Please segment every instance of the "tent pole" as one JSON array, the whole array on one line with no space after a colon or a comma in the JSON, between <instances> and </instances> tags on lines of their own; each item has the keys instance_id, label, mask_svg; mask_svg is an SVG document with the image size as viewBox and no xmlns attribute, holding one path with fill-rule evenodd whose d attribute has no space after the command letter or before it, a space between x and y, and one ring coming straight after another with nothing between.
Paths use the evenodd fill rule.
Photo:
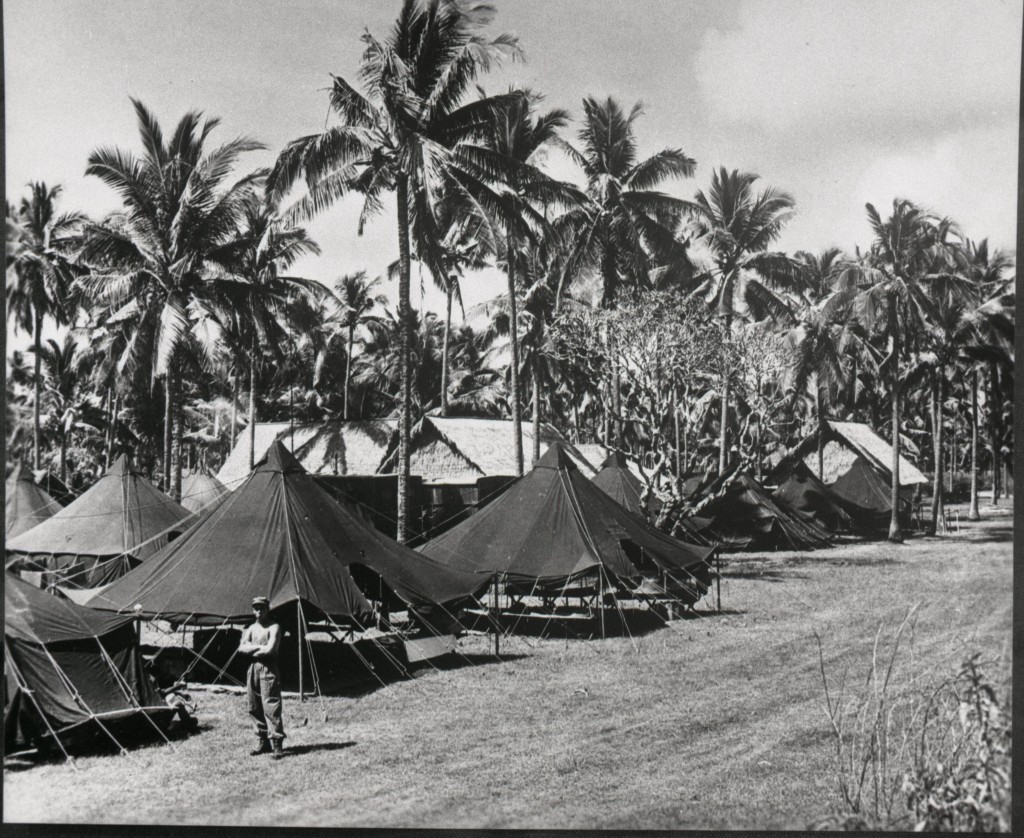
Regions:
<instances>
[{"instance_id":1,"label":"tent pole","mask_svg":"<svg viewBox=\"0 0 1024 838\"><path fill-rule=\"evenodd\" d=\"M297 630L298 652L298 662L299 698L300 702L304 702L303 681L303 667L302 663L303 651L302 621L301 603L297 610Z\"/></svg>"},{"instance_id":2,"label":"tent pole","mask_svg":"<svg viewBox=\"0 0 1024 838\"><path fill-rule=\"evenodd\" d=\"M604 611L604 591L603 566L599 566L598 575L598 594L601 632L602 640L606 638Z\"/></svg>"},{"instance_id":3,"label":"tent pole","mask_svg":"<svg viewBox=\"0 0 1024 838\"><path fill-rule=\"evenodd\" d=\"M720 555L717 551L715 554L716 580L717 610L718 615L722 613L721 604L721 597L720 584L721 580L720 561Z\"/></svg>"},{"instance_id":4,"label":"tent pole","mask_svg":"<svg viewBox=\"0 0 1024 838\"><path fill-rule=\"evenodd\" d=\"M499 616L500 614L498 596L499 598L498 575L494 574L494 619L493 623L495 636L495 657L500 658L500 629Z\"/></svg>"}]
</instances>

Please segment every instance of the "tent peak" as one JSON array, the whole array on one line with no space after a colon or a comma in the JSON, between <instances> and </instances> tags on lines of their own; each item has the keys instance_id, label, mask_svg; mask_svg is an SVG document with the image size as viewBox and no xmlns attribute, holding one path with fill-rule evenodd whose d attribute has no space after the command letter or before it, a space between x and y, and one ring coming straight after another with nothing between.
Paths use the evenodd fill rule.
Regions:
<instances>
[{"instance_id":1,"label":"tent peak","mask_svg":"<svg viewBox=\"0 0 1024 838\"><path fill-rule=\"evenodd\" d=\"M618 468L628 468L628 462L625 454L620 451L611 451L600 467L601 469L613 467Z\"/></svg>"},{"instance_id":2,"label":"tent peak","mask_svg":"<svg viewBox=\"0 0 1024 838\"><path fill-rule=\"evenodd\" d=\"M559 440L555 440L549 446L547 450L541 458L535 464L534 468L544 468L558 470L576 470L577 468L563 442Z\"/></svg>"},{"instance_id":3,"label":"tent peak","mask_svg":"<svg viewBox=\"0 0 1024 838\"><path fill-rule=\"evenodd\" d=\"M305 472L305 470L290 450L279 440L274 440L263 459L256 466L254 471L275 472L287 473L292 472Z\"/></svg>"}]
</instances>

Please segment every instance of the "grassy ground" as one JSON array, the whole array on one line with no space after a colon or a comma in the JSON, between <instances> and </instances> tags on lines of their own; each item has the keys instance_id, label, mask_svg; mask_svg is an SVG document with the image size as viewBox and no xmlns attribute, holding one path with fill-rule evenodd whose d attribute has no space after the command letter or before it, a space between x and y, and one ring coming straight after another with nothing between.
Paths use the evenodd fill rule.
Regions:
<instances>
[{"instance_id":1,"label":"grassy ground","mask_svg":"<svg viewBox=\"0 0 1024 838\"><path fill-rule=\"evenodd\" d=\"M5 772L4 819L57 822L259 824L400 827L607 828L800 828L833 810L838 799L814 631L820 633L829 672L865 673L879 622L894 630L910 606L919 606L914 652L919 667L950 675L973 650L1000 661L992 672L998 685L1009 687L1012 585L1012 517L1006 508L946 539L916 538L903 546L860 544L807 554L752 554L731 560L721 589L724 614L679 621L637 639L506 641L503 663L488 658L485 638L467 637L461 643L475 663L419 671L416 680L397 682L356 697L285 703L288 756L277 763L245 755L251 743L243 696L198 692L202 732L174 745L140 748L127 755L80 758L78 773L59 761Z\"/></svg>"}]
</instances>

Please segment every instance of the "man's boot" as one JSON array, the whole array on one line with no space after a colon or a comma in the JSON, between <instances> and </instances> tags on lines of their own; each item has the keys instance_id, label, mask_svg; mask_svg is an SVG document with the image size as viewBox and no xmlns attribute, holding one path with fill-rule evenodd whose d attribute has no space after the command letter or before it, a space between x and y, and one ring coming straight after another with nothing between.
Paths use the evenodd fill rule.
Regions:
<instances>
[{"instance_id":1,"label":"man's boot","mask_svg":"<svg viewBox=\"0 0 1024 838\"><path fill-rule=\"evenodd\" d=\"M272 757L275 761L283 757L283 751L282 740L278 738L274 738L272 741L273 752Z\"/></svg>"},{"instance_id":2,"label":"man's boot","mask_svg":"<svg viewBox=\"0 0 1024 838\"><path fill-rule=\"evenodd\" d=\"M271 752L271 748L270 744L266 738L259 738L257 747L250 751L250 756L255 756Z\"/></svg>"}]
</instances>

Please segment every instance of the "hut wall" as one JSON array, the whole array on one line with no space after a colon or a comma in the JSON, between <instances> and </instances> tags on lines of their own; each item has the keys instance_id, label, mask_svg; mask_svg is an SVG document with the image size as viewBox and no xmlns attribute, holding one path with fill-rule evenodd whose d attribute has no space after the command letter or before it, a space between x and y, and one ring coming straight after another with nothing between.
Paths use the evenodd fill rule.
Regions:
<instances>
[{"instance_id":1,"label":"hut wall","mask_svg":"<svg viewBox=\"0 0 1024 838\"><path fill-rule=\"evenodd\" d=\"M356 509L380 531L392 538L397 537L397 523L396 519L398 482L398 475L314 475L314 479L336 498ZM422 513L424 494L422 479L417 476L410 476L409 517L411 529L417 533L422 531Z\"/></svg>"}]
</instances>

